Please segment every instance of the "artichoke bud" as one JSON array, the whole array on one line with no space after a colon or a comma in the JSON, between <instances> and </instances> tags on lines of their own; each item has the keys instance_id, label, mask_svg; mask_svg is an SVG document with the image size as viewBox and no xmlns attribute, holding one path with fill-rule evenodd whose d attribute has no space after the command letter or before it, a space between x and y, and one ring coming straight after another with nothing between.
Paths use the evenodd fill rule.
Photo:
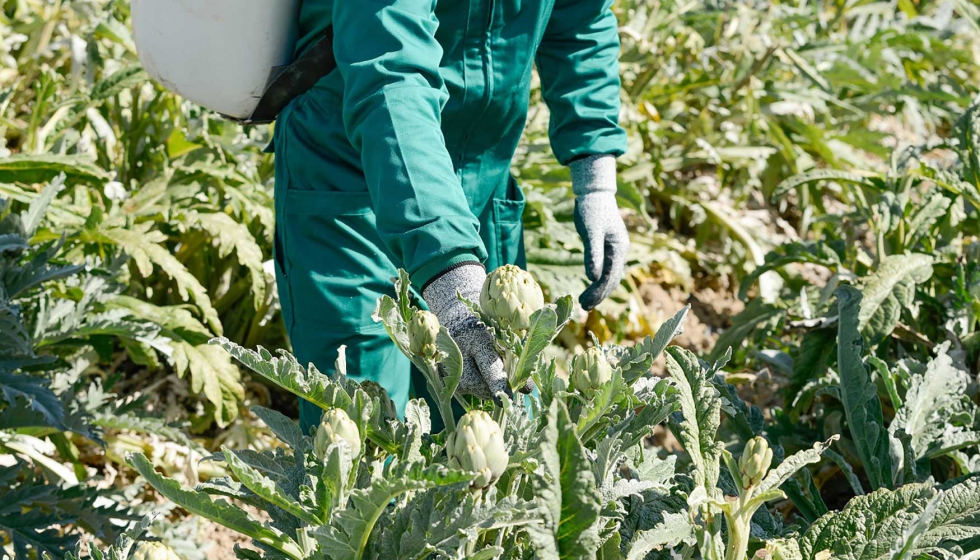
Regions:
<instances>
[{"instance_id":1,"label":"artichoke bud","mask_svg":"<svg viewBox=\"0 0 980 560\"><path fill-rule=\"evenodd\" d=\"M531 274L513 265L504 265L488 275L481 292L480 301L480 308L496 321L504 329L524 337L529 329L531 316L545 305L543 292Z\"/></svg>"},{"instance_id":2,"label":"artichoke bud","mask_svg":"<svg viewBox=\"0 0 980 560\"><path fill-rule=\"evenodd\" d=\"M326 459L327 451L330 446L343 440L350 445L352 456L357 458L361 453L362 444L358 427L343 410L336 408L331 408L324 413L314 439L314 450L317 457L322 461Z\"/></svg>"},{"instance_id":3,"label":"artichoke bud","mask_svg":"<svg viewBox=\"0 0 980 560\"><path fill-rule=\"evenodd\" d=\"M593 347L587 349L585 353L576 355L572 358L570 380L573 388L585 395L590 397L600 388L612 380L613 370L601 348Z\"/></svg>"},{"instance_id":4,"label":"artichoke bud","mask_svg":"<svg viewBox=\"0 0 980 560\"><path fill-rule=\"evenodd\" d=\"M447 452L450 467L454 469L479 473L478 477L471 483L471 488L481 490L489 487L495 483L507 468L509 457L500 426L485 411L475 410L464 415L458 423L457 428L449 437L447 443Z\"/></svg>"},{"instance_id":5,"label":"artichoke bud","mask_svg":"<svg viewBox=\"0 0 980 560\"><path fill-rule=\"evenodd\" d=\"M743 489L747 490L752 487L757 486L765 476L771 465L773 454L766 439L758 436L751 439L746 445L742 455L739 460L739 469L742 480Z\"/></svg>"},{"instance_id":6,"label":"artichoke bud","mask_svg":"<svg viewBox=\"0 0 980 560\"><path fill-rule=\"evenodd\" d=\"M160 542L152 541L154 542L146 541L139 543L131 555L129 560L182 560L171 548Z\"/></svg>"},{"instance_id":7,"label":"artichoke bud","mask_svg":"<svg viewBox=\"0 0 980 560\"><path fill-rule=\"evenodd\" d=\"M435 358L438 354L438 347L437 342L440 331L440 324L438 318L432 313L428 311L417 311L412 317L408 324L408 331L410 350L413 355L428 358Z\"/></svg>"},{"instance_id":8,"label":"artichoke bud","mask_svg":"<svg viewBox=\"0 0 980 560\"><path fill-rule=\"evenodd\" d=\"M392 420L397 418L397 414L396 407L385 389L378 383L371 381L364 381L360 386L365 392L371 400L377 399L379 404L382 419Z\"/></svg>"}]
</instances>

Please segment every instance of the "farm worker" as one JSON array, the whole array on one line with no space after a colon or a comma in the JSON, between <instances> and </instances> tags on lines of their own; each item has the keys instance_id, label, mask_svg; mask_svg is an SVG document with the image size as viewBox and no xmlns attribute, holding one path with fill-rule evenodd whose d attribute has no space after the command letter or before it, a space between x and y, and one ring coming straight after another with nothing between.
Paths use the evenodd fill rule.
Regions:
<instances>
[{"instance_id":1,"label":"farm worker","mask_svg":"<svg viewBox=\"0 0 980 560\"><path fill-rule=\"evenodd\" d=\"M276 125L276 266L284 319L298 360L330 372L340 346L345 345L349 376L359 381L374 380L387 389L401 415L411 392L410 364L372 317L379 296L393 293L392 278L404 267L423 299L458 343L465 361L461 392L486 398L507 388L506 376L490 335L457 299L457 292L476 302L487 272L507 263L525 267L522 221L525 198L510 172L510 164L525 125L534 63L538 67L543 97L551 111L550 142L559 161L570 168L576 201L575 222L585 244L586 273L593 283L579 298L586 310L595 307L621 282L629 237L616 203L616 156L625 152L626 136L618 121L620 111L617 20L608 0L304 0L300 13L300 53L332 26L337 68L285 108ZM318 422L322 410L303 401L300 420L305 431Z\"/></svg>"}]
</instances>

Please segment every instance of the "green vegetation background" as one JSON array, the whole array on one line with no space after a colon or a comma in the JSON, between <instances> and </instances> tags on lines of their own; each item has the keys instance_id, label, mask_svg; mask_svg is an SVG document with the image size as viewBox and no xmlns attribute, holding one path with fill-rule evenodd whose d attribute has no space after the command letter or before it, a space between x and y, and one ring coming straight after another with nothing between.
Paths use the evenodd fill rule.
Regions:
<instances>
[{"instance_id":1,"label":"green vegetation background","mask_svg":"<svg viewBox=\"0 0 980 560\"><path fill-rule=\"evenodd\" d=\"M686 304L694 305L686 331L676 342L713 362L733 350L725 378L752 404L741 417L730 409L720 437L739 442L762 432L794 452L844 430L857 431L838 362L838 287L855 285L865 294L857 317L865 347L857 359L870 365L883 428L911 398L935 404L953 433L908 430L909 436L936 443L916 458L939 481L980 470L976 415L980 302L980 127L974 100L980 88L980 7L968 0L826 1L620 0L624 122L630 134L630 151L620 160L620 201L634 238L629 277L611 301L564 329L549 356L563 358L589 344L591 332L603 343L631 344L653 334ZM127 452L144 452L161 471L193 483L216 474L198 459L222 447L267 449L275 439L248 409L257 404L294 414L294 397L239 368L222 348L206 344L217 335L245 347L289 348L281 327L271 266L273 161L264 151L271 128L243 128L197 108L151 83L138 65L124 0L6 0L0 3L0 366L0 532L9 548L17 541L59 557L80 538L113 541L120 527L109 520L134 520L154 507L155 497L124 459ZM552 299L584 288L581 246L571 221L568 175L549 154L546 109L536 95L513 171L529 194L525 217L529 266ZM841 507L864 484L881 488L862 438L845 439L812 478L829 508ZM154 530L193 558L200 522L172 513L178 524ZM651 443L677 451L669 431L659 430ZM934 356L943 357L943 375L928 376ZM19 526L14 520L27 510L37 518Z\"/></svg>"}]
</instances>

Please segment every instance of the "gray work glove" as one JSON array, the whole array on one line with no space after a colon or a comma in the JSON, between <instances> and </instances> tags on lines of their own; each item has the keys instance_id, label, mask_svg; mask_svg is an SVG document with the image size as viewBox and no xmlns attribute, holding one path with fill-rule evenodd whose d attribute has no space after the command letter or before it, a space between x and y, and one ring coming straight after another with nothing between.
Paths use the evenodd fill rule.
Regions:
<instances>
[{"instance_id":1,"label":"gray work glove","mask_svg":"<svg viewBox=\"0 0 980 560\"><path fill-rule=\"evenodd\" d=\"M503 363L496 349L493 336L458 298L458 294L475 303L480 302L480 294L487 275L483 265L474 262L448 269L422 289L422 297L461 350L463 361L463 371L457 391L464 395L471 395L484 399L492 399L499 391L511 395Z\"/></svg>"},{"instance_id":2,"label":"gray work glove","mask_svg":"<svg viewBox=\"0 0 980 560\"><path fill-rule=\"evenodd\" d=\"M576 228L584 243L586 274L592 283L580 297L579 301L586 310L593 309L609 296L620 283L623 277L630 243L627 230L617 205L617 174L615 157L611 155L597 155L573 161L570 165L573 189L576 199L574 218Z\"/></svg>"}]
</instances>

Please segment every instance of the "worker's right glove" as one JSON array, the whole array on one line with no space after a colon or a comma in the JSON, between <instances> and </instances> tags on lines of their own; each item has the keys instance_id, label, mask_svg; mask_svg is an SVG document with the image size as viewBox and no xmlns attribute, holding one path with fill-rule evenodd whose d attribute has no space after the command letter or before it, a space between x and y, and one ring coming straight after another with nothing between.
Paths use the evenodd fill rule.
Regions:
<instances>
[{"instance_id":1,"label":"worker's right glove","mask_svg":"<svg viewBox=\"0 0 980 560\"><path fill-rule=\"evenodd\" d=\"M459 298L459 294L471 302L479 302L482 288L487 275L482 264L471 262L446 270L422 289L422 297L461 350L463 361L463 371L457 392L464 395L471 395L484 399L491 399L499 392L511 395L502 360L496 350L493 336Z\"/></svg>"}]
</instances>

